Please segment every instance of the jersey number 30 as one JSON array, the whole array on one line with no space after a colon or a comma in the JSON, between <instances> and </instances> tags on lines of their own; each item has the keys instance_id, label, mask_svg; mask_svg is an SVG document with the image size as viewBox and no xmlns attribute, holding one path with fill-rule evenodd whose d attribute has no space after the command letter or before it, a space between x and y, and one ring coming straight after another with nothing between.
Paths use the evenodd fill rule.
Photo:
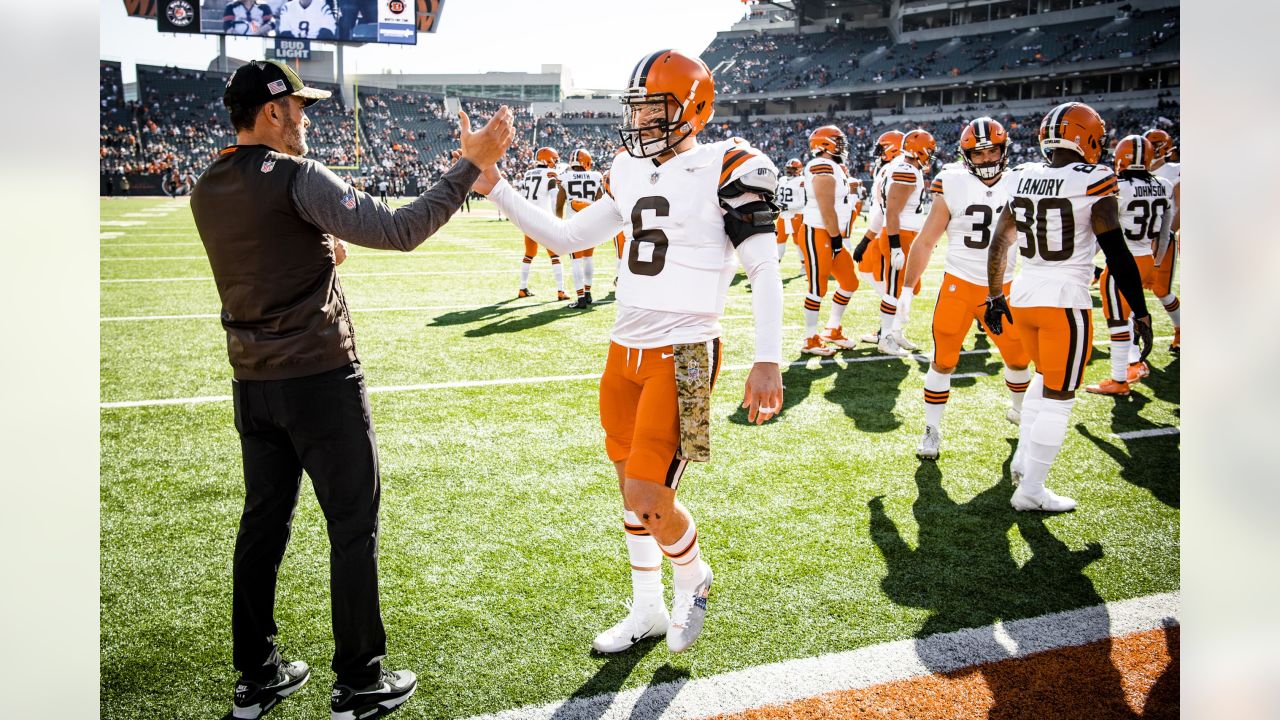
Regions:
<instances>
[{"instance_id":1,"label":"jersey number 30","mask_svg":"<svg viewBox=\"0 0 1280 720\"><path fill-rule=\"evenodd\" d=\"M671 211L667 198L659 196L650 196L639 199L632 208L631 215L633 233L628 256L628 268L632 274L646 276L656 276L663 270L669 240L663 230L656 228L644 229L643 224L643 211L652 210L655 217L667 217ZM641 243L651 243L650 260L641 259Z\"/></svg>"},{"instance_id":2,"label":"jersey number 30","mask_svg":"<svg viewBox=\"0 0 1280 720\"><path fill-rule=\"evenodd\" d=\"M1067 198L1051 197L1041 198L1037 203L1024 196L1016 196L1010 202L1016 227L1020 234L1027 238L1027 245L1020 247L1020 252L1024 257L1031 258L1038 255L1045 261L1063 261L1068 259L1074 254L1074 231L1075 225L1071 201ZM1051 212L1058 212L1061 238L1059 250L1051 249L1048 227L1048 217Z\"/></svg>"}]
</instances>

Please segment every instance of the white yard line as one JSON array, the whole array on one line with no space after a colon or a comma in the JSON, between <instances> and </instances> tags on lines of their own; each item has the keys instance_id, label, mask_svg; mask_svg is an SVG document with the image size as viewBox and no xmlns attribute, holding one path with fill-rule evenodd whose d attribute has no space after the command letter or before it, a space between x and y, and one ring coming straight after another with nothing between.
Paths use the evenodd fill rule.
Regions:
<instances>
[{"instance_id":1,"label":"white yard line","mask_svg":"<svg viewBox=\"0 0 1280 720\"><path fill-rule=\"evenodd\" d=\"M516 267L507 270L467 271L403 271L381 272L350 272L340 273L341 278L360 277L420 276L434 276L504 274L512 274L520 272L520 268ZM213 278L209 275L199 277L140 278L100 279L100 283L105 284L134 283L204 282L212 282Z\"/></svg>"},{"instance_id":2,"label":"white yard line","mask_svg":"<svg viewBox=\"0 0 1280 720\"><path fill-rule=\"evenodd\" d=\"M1133 431L1113 434L1112 437L1123 440L1138 439L1165 436L1176 435L1180 434L1180 428L1174 427L1165 427L1143 430Z\"/></svg>"},{"instance_id":3,"label":"white yard line","mask_svg":"<svg viewBox=\"0 0 1280 720\"><path fill-rule=\"evenodd\" d=\"M126 227L141 226L147 224L146 221L134 220L130 221L116 220L100 220L100 226L121 227Z\"/></svg>"},{"instance_id":4,"label":"white yard line","mask_svg":"<svg viewBox=\"0 0 1280 720\"><path fill-rule=\"evenodd\" d=\"M785 661L707 677L652 686L477 716L469 720L625 720L638 717L654 720L672 720L741 712L756 708L798 701L834 692L854 690L1005 660L1160 628L1179 622L1180 594L1176 592L1160 594L915 639L901 640L838 653Z\"/></svg>"},{"instance_id":5,"label":"white yard line","mask_svg":"<svg viewBox=\"0 0 1280 720\"><path fill-rule=\"evenodd\" d=\"M587 374L514 378L498 378L482 380L465 380L407 385L371 387L367 390L371 394L413 392L460 388L543 384L555 382L578 381L599 379L599 371ZM109 409L174 405L190 405L230 401L231 395L122 401L100 403L100 409ZM852 358L833 357L817 359L816 365L850 364L890 360L902 360L909 359L885 355L870 355ZM751 369L751 364L723 366L722 371L741 371ZM811 358L783 363L783 366L806 366L815 360ZM961 351L961 355L990 354L990 349Z\"/></svg>"}]
</instances>

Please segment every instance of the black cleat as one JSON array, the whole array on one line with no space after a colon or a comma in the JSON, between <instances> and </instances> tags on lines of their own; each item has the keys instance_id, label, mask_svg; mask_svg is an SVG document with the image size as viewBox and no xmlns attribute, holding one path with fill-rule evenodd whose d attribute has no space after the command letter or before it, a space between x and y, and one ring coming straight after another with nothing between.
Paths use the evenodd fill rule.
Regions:
<instances>
[{"instance_id":1,"label":"black cleat","mask_svg":"<svg viewBox=\"0 0 1280 720\"><path fill-rule=\"evenodd\" d=\"M523 288L518 290L517 298L533 297L531 296L535 295L529 289Z\"/></svg>"},{"instance_id":2,"label":"black cleat","mask_svg":"<svg viewBox=\"0 0 1280 720\"><path fill-rule=\"evenodd\" d=\"M590 308L590 300L585 296L580 296L576 301L566 306L566 309L583 310Z\"/></svg>"},{"instance_id":3,"label":"black cleat","mask_svg":"<svg viewBox=\"0 0 1280 720\"><path fill-rule=\"evenodd\" d=\"M589 305L594 303L594 301L590 292L591 291L586 291L583 297L582 301Z\"/></svg>"},{"instance_id":4,"label":"black cleat","mask_svg":"<svg viewBox=\"0 0 1280 720\"><path fill-rule=\"evenodd\" d=\"M241 677L236 685L232 709L222 720L255 720L264 716L278 703L302 687L309 678L309 666L304 662L283 662L278 669L275 678L266 683L256 683Z\"/></svg>"},{"instance_id":5,"label":"black cleat","mask_svg":"<svg viewBox=\"0 0 1280 720\"><path fill-rule=\"evenodd\" d=\"M416 675L410 670L391 671L383 670L380 680L368 688L357 690L339 684L334 687L331 698L331 720L367 720L384 716L395 710L412 696L417 686Z\"/></svg>"}]
</instances>

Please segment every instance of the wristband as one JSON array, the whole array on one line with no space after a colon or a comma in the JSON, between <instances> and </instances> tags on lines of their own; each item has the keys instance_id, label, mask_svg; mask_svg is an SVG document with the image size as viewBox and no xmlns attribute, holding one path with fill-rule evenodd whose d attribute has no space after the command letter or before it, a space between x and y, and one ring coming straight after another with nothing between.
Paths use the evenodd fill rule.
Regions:
<instances>
[{"instance_id":1,"label":"wristband","mask_svg":"<svg viewBox=\"0 0 1280 720\"><path fill-rule=\"evenodd\" d=\"M888 234L888 240L890 248L895 249L900 249L901 245L900 236L897 234Z\"/></svg>"}]
</instances>

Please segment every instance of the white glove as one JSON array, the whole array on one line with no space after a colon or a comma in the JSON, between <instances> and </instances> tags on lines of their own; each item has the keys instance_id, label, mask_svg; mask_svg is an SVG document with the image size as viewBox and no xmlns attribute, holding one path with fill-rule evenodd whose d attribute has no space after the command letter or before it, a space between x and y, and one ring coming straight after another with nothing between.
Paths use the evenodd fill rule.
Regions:
<instances>
[{"instance_id":1,"label":"white glove","mask_svg":"<svg viewBox=\"0 0 1280 720\"><path fill-rule=\"evenodd\" d=\"M894 270L900 270L904 267L906 259L905 254L901 248L893 248L891 251L891 265Z\"/></svg>"}]
</instances>

